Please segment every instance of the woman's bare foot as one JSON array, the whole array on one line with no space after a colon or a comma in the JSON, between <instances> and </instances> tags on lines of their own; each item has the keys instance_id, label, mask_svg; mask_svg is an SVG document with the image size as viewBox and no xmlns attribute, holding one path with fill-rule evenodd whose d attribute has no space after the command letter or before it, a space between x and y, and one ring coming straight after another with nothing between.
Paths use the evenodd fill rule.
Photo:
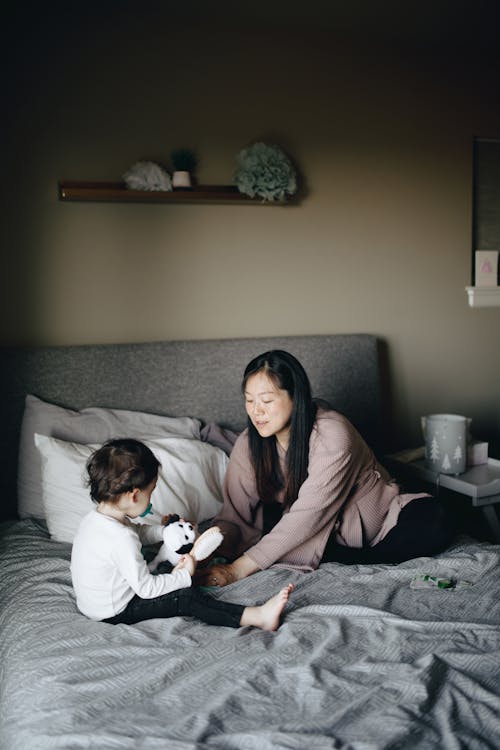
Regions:
<instances>
[{"instance_id":1,"label":"woman's bare foot","mask_svg":"<svg viewBox=\"0 0 500 750\"><path fill-rule=\"evenodd\" d=\"M251 626L263 629L269 631L274 631L279 627L281 615L290 595L294 588L294 584L290 583L262 605L245 607L240 622L241 627Z\"/></svg>"}]
</instances>

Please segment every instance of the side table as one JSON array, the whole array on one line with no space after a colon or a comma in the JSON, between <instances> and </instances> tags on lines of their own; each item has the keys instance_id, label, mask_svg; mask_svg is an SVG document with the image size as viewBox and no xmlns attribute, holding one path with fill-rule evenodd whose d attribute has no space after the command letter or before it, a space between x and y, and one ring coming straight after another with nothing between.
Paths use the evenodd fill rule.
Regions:
<instances>
[{"instance_id":1,"label":"side table","mask_svg":"<svg viewBox=\"0 0 500 750\"><path fill-rule=\"evenodd\" d=\"M452 475L437 473L428 467L424 458L424 448L416 448L398 452L385 457L388 469L393 468L395 472L405 474L410 478L418 479L433 486L438 494L440 486L471 498L472 506L480 508L491 531L496 543L500 543L500 522L494 506L500 502L500 461L489 457L487 463L468 467L466 471L459 475Z\"/></svg>"}]
</instances>

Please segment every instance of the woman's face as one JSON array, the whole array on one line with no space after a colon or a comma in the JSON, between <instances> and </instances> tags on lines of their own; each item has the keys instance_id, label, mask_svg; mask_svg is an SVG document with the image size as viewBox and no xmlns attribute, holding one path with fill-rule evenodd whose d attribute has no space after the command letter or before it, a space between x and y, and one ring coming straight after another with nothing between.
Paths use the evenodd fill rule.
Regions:
<instances>
[{"instance_id":1,"label":"woman's face","mask_svg":"<svg viewBox=\"0 0 500 750\"><path fill-rule=\"evenodd\" d=\"M245 389L245 405L248 416L261 437L269 437L274 435L282 447L287 449L289 440L290 423L293 409L293 402L288 392L276 386L272 379L264 372L258 372L248 378Z\"/></svg>"}]
</instances>

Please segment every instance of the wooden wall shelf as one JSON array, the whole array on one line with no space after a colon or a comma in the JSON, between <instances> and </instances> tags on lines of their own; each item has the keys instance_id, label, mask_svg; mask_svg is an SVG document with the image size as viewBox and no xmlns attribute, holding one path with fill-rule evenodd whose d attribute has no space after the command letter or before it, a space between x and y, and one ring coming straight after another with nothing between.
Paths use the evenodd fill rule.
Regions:
<instances>
[{"instance_id":1,"label":"wooden wall shelf","mask_svg":"<svg viewBox=\"0 0 500 750\"><path fill-rule=\"evenodd\" d=\"M259 198L251 198L239 192L236 186L230 185L199 185L190 190L155 191L128 190L123 182L100 182L60 181L59 186L59 200L64 201L110 202L174 203L250 203L264 205L287 205L282 202L264 202Z\"/></svg>"}]
</instances>

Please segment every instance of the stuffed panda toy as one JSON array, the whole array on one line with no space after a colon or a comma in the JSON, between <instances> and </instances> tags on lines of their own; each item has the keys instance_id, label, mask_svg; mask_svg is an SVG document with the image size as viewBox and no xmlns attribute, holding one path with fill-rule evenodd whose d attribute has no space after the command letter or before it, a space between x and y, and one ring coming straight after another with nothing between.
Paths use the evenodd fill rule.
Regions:
<instances>
[{"instance_id":1,"label":"stuffed panda toy","mask_svg":"<svg viewBox=\"0 0 500 750\"><path fill-rule=\"evenodd\" d=\"M198 561L205 559L223 542L223 536L219 528L215 526L208 529L198 537L196 528L190 522L180 519L179 515L175 514L167 518L163 531L163 542L157 555L147 566L152 573L160 563L167 560L174 566L179 562L181 556L189 553Z\"/></svg>"}]
</instances>

